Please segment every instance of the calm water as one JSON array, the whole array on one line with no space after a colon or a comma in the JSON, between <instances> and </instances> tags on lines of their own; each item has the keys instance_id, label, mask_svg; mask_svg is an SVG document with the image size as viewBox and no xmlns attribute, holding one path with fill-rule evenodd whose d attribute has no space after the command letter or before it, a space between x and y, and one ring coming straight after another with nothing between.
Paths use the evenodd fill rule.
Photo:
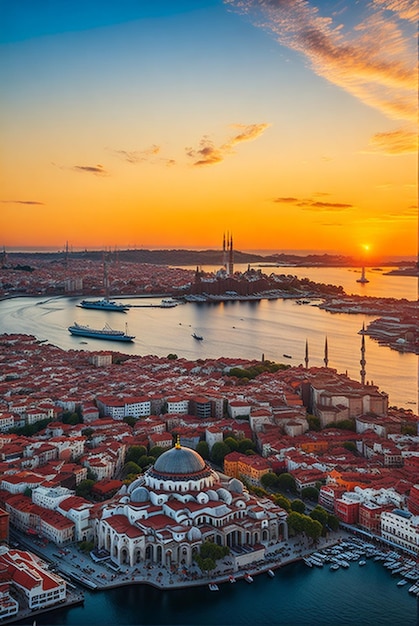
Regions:
<instances>
[{"instance_id":1,"label":"calm water","mask_svg":"<svg viewBox=\"0 0 419 626\"><path fill-rule=\"evenodd\" d=\"M361 568L355 563L348 569L331 572L326 565L323 569L309 568L299 563L290 565L276 572L275 578L271 579L265 574L255 576L252 586L241 580L234 584L222 584L218 593L210 592L206 586L189 590L158 591L147 586L130 586L103 592L86 592L84 606L43 615L36 622L40 625L48 624L83 625L151 625L254 626L277 625L336 626L340 625L375 626L395 625L412 626L417 624L417 601L408 591L409 585L397 587L398 576L393 576L381 565L370 560Z\"/></svg>"},{"instance_id":2,"label":"calm water","mask_svg":"<svg viewBox=\"0 0 419 626\"><path fill-rule=\"evenodd\" d=\"M328 340L329 366L359 381L361 336L357 332L374 317L363 315L331 314L311 305L299 306L292 300L210 304L188 304L169 309L145 307L133 308L126 314L81 309L76 306L80 299L58 298L21 298L0 302L0 333L27 333L48 341L64 349L82 349L89 350L112 349L134 354L165 356L170 353L192 360L199 358L239 357L261 359L263 353L266 359L297 365L304 362L305 342L309 343L309 366L323 366L325 336ZM390 404L417 411L418 389L418 356L391 350L366 337L367 379L389 394ZM319 283L342 284L347 291L350 283L367 290L369 295L390 295L396 298L416 299L416 278L387 276L376 271L370 283L361 287L356 283L356 273L347 269L334 269L313 268L309 270L296 269L300 275L308 275ZM75 322L101 328L106 322L114 328L123 329L127 321L130 334L137 336L133 344L115 344L94 339L77 338L70 335L66 327ZM125 300L133 305L159 304L160 299L129 299ZM191 336L193 332L203 335L205 340L199 343ZM284 359L283 354L291 355L293 359ZM285 268L294 272L295 268Z\"/></svg>"}]
</instances>

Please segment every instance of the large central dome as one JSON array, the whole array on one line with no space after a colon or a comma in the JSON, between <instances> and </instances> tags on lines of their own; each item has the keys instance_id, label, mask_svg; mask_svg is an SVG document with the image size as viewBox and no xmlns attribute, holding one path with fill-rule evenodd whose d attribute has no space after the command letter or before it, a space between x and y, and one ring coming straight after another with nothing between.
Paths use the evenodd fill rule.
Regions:
<instances>
[{"instance_id":1,"label":"large central dome","mask_svg":"<svg viewBox=\"0 0 419 626\"><path fill-rule=\"evenodd\" d=\"M202 457L194 450L176 445L176 446L165 452L158 457L154 465L154 471L159 473L172 475L179 474L194 474L206 469L206 464Z\"/></svg>"}]
</instances>

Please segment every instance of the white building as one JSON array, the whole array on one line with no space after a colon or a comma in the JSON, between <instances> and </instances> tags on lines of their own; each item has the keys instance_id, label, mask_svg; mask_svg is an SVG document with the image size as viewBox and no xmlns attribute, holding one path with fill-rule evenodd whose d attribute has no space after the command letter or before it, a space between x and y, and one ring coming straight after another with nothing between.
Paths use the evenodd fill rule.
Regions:
<instances>
[{"instance_id":1,"label":"white building","mask_svg":"<svg viewBox=\"0 0 419 626\"><path fill-rule=\"evenodd\" d=\"M263 559L265 547L272 543L278 543L287 538L286 512L268 499L262 501L250 495L238 479L219 475L193 450L177 444L158 458L153 466L111 501L103 505L100 515L94 519L94 533L98 548L107 550L112 560L118 565L127 564L131 566L147 560L159 565L169 567L174 563L190 566L203 541L208 540L230 548L232 559L236 567L243 553L242 546L249 546L246 555L247 562Z\"/></svg>"},{"instance_id":2,"label":"white building","mask_svg":"<svg viewBox=\"0 0 419 626\"><path fill-rule=\"evenodd\" d=\"M408 511L399 509L395 509L391 512L383 512L381 515L381 533L382 537L404 548L419 554L419 516L414 516Z\"/></svg>"},{"instance_id":3,"label":"white building","mask_svg":"<svg viewBox=\"0 0 419 626\"><path fill-rule=\"evenodd\" d=\"M167 414L183 414L187 415L189 411L189 399L183 399L180 397L171 397L166 399L167 409Z\"/></svg>"}]
</instances>

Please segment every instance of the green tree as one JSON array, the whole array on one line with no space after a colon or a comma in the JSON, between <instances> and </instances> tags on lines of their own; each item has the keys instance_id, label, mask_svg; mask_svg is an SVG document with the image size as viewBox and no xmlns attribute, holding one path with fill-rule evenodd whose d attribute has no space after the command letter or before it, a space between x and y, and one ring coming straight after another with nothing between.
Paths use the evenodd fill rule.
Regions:
<instances>
[{"instance_id":1,"label":"green tree","mask_svg":"<svg viewBox=\"0 0 419 626\"><path fill-rule=\"evenodd\" d=\"M349 451L356 453L357 451L357 447L355 443L351 441L347 441L343 443L342 446L343 447Z\"/></svg>"},{"instance_id":2,"label":"green tree","mask_svg":"<svg viewBox=\"0 0 419 626\"><path fill-rule=\"evenodd\" d=\"M142 473L142 468L137 464L132 461L130 461L124 465L122 472L122 477L127 479L128 475L137 475L141 473Z\"/></svg>"},{"instance_id":3,"label":"green tree","mask_svg":"<svg viewBox=\"0 0 419 626\"><path fill-rule=\"evenodd\" d=\"M175 360L178 359L178 355L175 353L170 353L167 355L167 359L171 360Z\"/></svg>"},{"instance_id":4,"label":"green tree","mask_svg":"<svg viewBox=\"0 0 419 626\"><path fill-rule=\"evenodd\" d=\"M201 441L197 444L196 448L196 452L204 459L208 461L210 457L210 453L208 443L205 441Z\"/></svg>"},{"instance_id":5,"label":"green tree","mask_svg":"<svg viewBox=\"0 0 419 626\"><path fill-rule=\"evenodd\" d=\"M287 523L290 530L294 531L295 534L299 534L304 532L305 528L305 523L304 518L305 516L300 513L292 511L287 518Z\"/></svg>"},{"instance_id":6,"label":"green tree","mask_svg":"<svg viewBox=\"0 0 419 626\"><path fill-rule=\"evenodd\" d=\"M91 438L94 432L94 429L88 427L84 429L82 429L81 434L89 439Z\"/></svg>"},{"instance_id":7,"label":"green tree","mask_svg":"<svg viewBox=\"0 0 419 626\"><path fill-rule=\"evenodd\" d=\"M316 502L318 501L319 495L319 489L318 489L314 487L306 487L301 490L301 496L303 499L310 500Z\"/></svg>"},{"instance_id":8,"label":"green tree","mask_svg":"<svg viewBox=\"0 0 419 626\"><path fill-rule=\"evenodd\" d=\"M318 521L308 516L304 516L304 533L309 537L315 542L317 542L321 535L323 530L322 524Z\"/></svg>"},{"instance_id":9,"label":"green tree","mask_svg":"<svg viewBox=\"0 0 419 626\"><path fill-rule=\"evenodd\" d=\"M328 514L327 526L333 531L337 531L339 528L339 518L336 516L332 514Z\"/></svg>"},{"instance_id":10,"label":"green tree","mask_svg":"<svg viewBox=\"0 0 419 626\"><path fill-rule=\"evenodd\" d=\"M236 451L239 449L239 445L238 441L234 438L230 436L225 439L224 438L224 443L229 447L230 451L231 452Z\"/></svg>"},{"instance_id":11,"label":"green tree","mask_svg":"<svg viewBox=\"0 0 419 626\"><path fill-rule=\"evenodd\" d=\"M301 514L304 514L306 508L304 502L298 499L296 499L291 502L291 510L297 512Z\"/></svg>"},{"instance_id":12,"label":"green tree","mask_svg":"<svg viewBox=\"0 0 419 626\"><path fill-rule=\"evenodd\" d=\"M308 414L306 419L309 425L309 430L318 432L322 430L321 429L320 419L314 415Z\"/></svg>"},{"instance_id":13,"label":"green tree","mask_svg":"<svg viewBox=\"0 0 419 626\"><path fill-rule=\"evenodd\" d=\"M269 490L269 489L273 490L277 488L278 486L278 476L273 472L268 472L264 474L263 474L260 480L261 483L264 488Z\"/></svg>"},{"instance_id":14,"label":"green tree","mask_svg":"<svg viewBox=\"0 0 419 626\"><path fill-rule=\"evenodd\" d=\"M283 491L292 493L296 493L296 483L294 477L289 473L285 472L278 476L278 487Z\"/></svg>"},{"instance_id":15,"label":"green tree","mask_svg":"<svg viewBox=\"0 0 419 626\"><path fill-rule=\"evenodd\" d=\"M244 438L239 441L238 450L238 451L242 453L246 453L250 450L254 451L255 449L255 445L251 439L247 438Z\"/></svg>"},{"instance_id":16,"label":"green tree","mask_svg":"<svg viewBox=\"0 0 419 626\"><path fill-rule=\"evenodd\" d=\"M154 458L155 459L156 459L165 451L163 447L159 446L153 446L149 451L149 456Z\"/></svg>"},{"instance_id":17,"label":"green tree","mask_svg":"<svg viewBox=\"0 0 419 626\"><path fill-rule=\"evenodd\" d=\"M328 515L329 515L326 510L322 507L318 505L317 505L309 514L312 519L315 520L319 521L319 522L324 529L327 525L328 521Z\"/></svg>"},{"instance_id":18,"label":"green tree","mask_svg":"<svg viewBox=\"0 0 419 626\"><path fill-rule=\"evenodd\" d=\"M125 416L123 419L123 421L131 427L135 427L134 426L138 420L132 416Z\"/></svg>"},{"instance_id":19,"label":"green tree","mask_svg":"<svg viewBox=\"0 0 419 626\"><path fill-rule=\"evenodd\" d=\"M139 464L139 460L142 456L147 455L147 450L145 446L132 446L130 447L129 447L126 454L125 461L126 462L132 461L138 464Z\"/></svg>"},{"instance_id":20,"label":"green tree","mask_svg":"<svg viewBox=\"0 0 419 626\"><path fill-rule=\"evenodd\" d=\"M92 496L91 495L92 489L95 483L95 481L90 479L85 479L80 482L75 491L76 495L84 498L88 498Z\"/></svg>"},{"instance_id":21,"label":"green tree","mask_svg":"<svg viewBox=\"0 0 419 626\"><path fill-rule=\"evenodd\" d=\"M213 446L211 452L211 458L214 463L219 466L222 467L224 460L225 456L230 453L229 447L223 442L216 442Z\"/></svg>"},{"instance_id":22,"label":"green tree","mask_svg":"<svg viewBox=\"0 0 419 626\"><path fill-rule=\"evenodd\" d=\"M281 507L286 511L289 513L290 511L291 513L291 503L289 499L284 496L280 494L275 494L271 497L274 502L274 503Z\"/></svg>"}]
</instances>

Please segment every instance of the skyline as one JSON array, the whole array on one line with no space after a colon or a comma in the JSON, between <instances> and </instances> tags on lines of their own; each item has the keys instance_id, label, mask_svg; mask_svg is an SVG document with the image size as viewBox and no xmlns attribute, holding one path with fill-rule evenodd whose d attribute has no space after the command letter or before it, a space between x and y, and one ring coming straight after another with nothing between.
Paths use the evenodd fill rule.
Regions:
<instances>
[{"instance_id":1,"label":"skyline","mask_svg":"<svg viewBox=\"0 0 419 626\"><path fill-rule=\"evenodd\" d=\"M416 59L418 4L409 0L334 1L278 0L229 0L135 1L74 3L50 8L37 1L11 5L1 2L1 81L4 86L1 109L3 144L0 230L4 247L62 247L66 240L72 247L219 248L223 231L233 232L235 248L243 250L304 250L335 251L352 256L416 255L418 239L417 208L417 76Z\"/></svg>"}]
</instances>

